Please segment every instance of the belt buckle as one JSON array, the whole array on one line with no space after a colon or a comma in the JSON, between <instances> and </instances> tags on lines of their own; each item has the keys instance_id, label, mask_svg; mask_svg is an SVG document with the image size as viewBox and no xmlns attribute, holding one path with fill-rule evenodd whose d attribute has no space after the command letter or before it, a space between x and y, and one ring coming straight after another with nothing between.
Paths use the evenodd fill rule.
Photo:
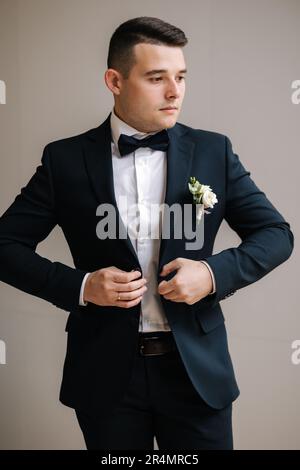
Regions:
<instances>
[{"instance_id":1,"label":"belt buckle","mask_svg":"<svg viewBox=\"0 0 300 470\"><path fill-rule=\"evenodd\" d=\"M158 353L144 353L143 351L144 347L142 344L140 347L140 352L141 356L145 357L154 356L159 356L165 354L164 352Z\"/></svg>"},{"instance_id":2,"label":"belt buckle","mask_svg":"<svg viewBox=\"0 0 300 470\"><path fill-rule=\"evenodd\" d=\"M139 345L141 346L140 347L139 350L141 355L145 357L150 356L157 356L165 354L164 352L158 353L144 353L143 350L145 347L143 343ZM141 340L143 341L147 341L149 339L159 339L159 336L153 336L149 337L146 337Z\"/></svg>"}]
</instances>

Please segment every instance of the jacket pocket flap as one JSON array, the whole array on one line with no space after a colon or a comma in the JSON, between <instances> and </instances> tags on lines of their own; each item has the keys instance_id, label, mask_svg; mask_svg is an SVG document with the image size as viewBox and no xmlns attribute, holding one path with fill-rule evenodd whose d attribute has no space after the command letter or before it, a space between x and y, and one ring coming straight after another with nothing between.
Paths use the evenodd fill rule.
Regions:
<instances>
[{"instance_id":1,"label":"jacket pocket flap","mask_svg":"<svg viewBox=\"0 0 300 470\"><path fill-rule=\"evenodd\" d=\"M196 318L200 324L200 325L205 333L207 333L211 331L217 327L225 322L225 319L223 313L219 304L212 308L202 309L200 309L195 311Z\"/></svg>"},{"instance_id":2,"label":"jacket pocket flap","mask_svg":"<svg viewBox=\"0 0 300 470\"><path fill-rule=\"evenodd\" d=\"M73 310L69 314L65 327L65 331L67 332L71 329L87 330L95 330L99 329L102 325L101 320L101 316L97 313L92 313L91 315L91 310L86 307L79 307Z\"/></svg>"}]
</instances>

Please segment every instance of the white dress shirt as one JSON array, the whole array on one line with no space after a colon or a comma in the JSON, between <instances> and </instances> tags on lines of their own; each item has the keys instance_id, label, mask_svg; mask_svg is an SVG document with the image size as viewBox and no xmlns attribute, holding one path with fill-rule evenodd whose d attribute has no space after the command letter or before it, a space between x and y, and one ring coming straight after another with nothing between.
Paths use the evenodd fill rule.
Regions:
<instances>
[{"instance_id":1,"label":"white dress shirt","mask_svg":"<svg viewBox=\"0 0 300 470\"><path fill-rule=\"evenodd\" d=\"M142 133L133 128L117 117L112 109L110 121L113 140L111 144L113 171L114 190L120 216L126 228L140 263L143 275L147 280L147 290L143 295L140 305L141 310L139 332L170 331L170 327L164 312L159 293L156 275L158 267L160 242L160 230L159 215L154 216L153 207L162 205L165 199L167 166L167 159L166 152L142 147L138 148L132 153L121 157L118 148L118 139L122 133L140 139L155 133ZM89 274L88 272L82 282L79 301L80 305L88 305L83 300L84 285ZM212 295L215 291L215 282L213 273L208 263L202 261L210 271L213 283ZM153 238L153 231L159 234L157 238Z\"/></svg>"}]
</instances>

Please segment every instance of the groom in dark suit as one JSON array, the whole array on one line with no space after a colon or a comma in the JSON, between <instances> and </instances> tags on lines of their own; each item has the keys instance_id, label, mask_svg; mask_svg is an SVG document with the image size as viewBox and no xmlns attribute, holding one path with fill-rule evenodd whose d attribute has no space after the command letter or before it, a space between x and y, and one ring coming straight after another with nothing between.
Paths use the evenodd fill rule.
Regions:
<instances>
[{"instance_id":1,"label":"groom in dark suit","mask_svg":"<svg viewBox=\"0 0 300 470\"><path fill-rule=\"evenodd\" d=\"M160 449L233 449L231 420L232 404L239 394L227 345L226 331L220 301L261 278L289 258L293 248L293 237L289 225L253 181L224 135L191 128L177 122L185 91L186 66L182 49L188 41L181 30L156 18L142 17L124 22L112 35L104 81L114 96L114 109L101 125L80 135L50 143L45 147L41 164L31 179L0 219L0 280L70 312L67 323L68 341L60 399L66 405L74 408L88 449L153 449L154 435ZM72 253L75 268L40 257L35 251L38 243L45 239L57 223L61 227ZM223 218L241 238L240 246L212 255L214 241ZM200 182L205 210L198 225L196 221L196 207L188 183L192 175ZM163 223L157 215L152 218L150 208L164 204L165 208L190 206L192 218L183 218L163 212ZM175 230L202 227L203 244L194 246L185 231L178 237ZM157 231L158 237L149 236L149 225ZM163 236L165 227L170 229L169 236Z\"/></svg>"}]
</instances>

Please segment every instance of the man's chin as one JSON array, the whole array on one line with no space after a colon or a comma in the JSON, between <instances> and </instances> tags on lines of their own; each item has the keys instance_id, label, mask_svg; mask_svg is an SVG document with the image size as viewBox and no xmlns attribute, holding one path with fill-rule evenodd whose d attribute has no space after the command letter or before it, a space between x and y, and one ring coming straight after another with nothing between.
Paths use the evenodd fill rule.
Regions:
<instances>
[{"instance_id":1,"label":"man's chin","mask_svg":"<svg viewBox=\"0 0 300 470\"><path fill-rule=\"evenodd\" d=\"M174 127L177 121L176 119L172 119L174 120L170 121L167 123L166 124L164 128L166 129L170 129L170 128Z\"/></svg>"},{"instance_id":2,"label":"man's chin","mask_svg":"<svg viewBox=\"0 0 300 470\"><path fill-rule=\"evenodd\" d=\"M178 115L170 117L169 117L162 120L161 121L162 128L166 128L165 129L171 128L176 124Z\"/></svg>"}]
</instances>

